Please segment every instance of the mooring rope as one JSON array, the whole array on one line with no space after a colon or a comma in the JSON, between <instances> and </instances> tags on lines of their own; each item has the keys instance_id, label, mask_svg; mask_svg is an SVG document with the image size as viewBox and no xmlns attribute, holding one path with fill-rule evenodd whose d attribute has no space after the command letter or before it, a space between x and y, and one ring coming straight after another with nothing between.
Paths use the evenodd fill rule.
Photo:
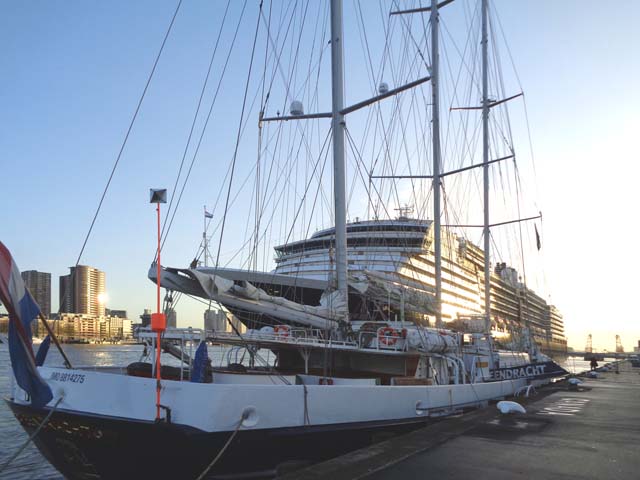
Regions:
<instances>
[{"instance_id":1,"label":"mooring rope","mask_svg":"<svg viewBox=\"0 0 640 480\"><path fill-rule=\"evenodd\" d=\"M44 426L48 421L57 408L57 407L64 397L62 395L55 403L48 413L44 419L29 438L27 440L18 450L0 469L0 474L20 455L27 446L38 434Z\"/></svg>"},{"instance_id":2,"label":"mooring rope","mask_svg":"<svg viewBox=\"0 0 640 480\"><path fill-rule=\"evenodd\" d=\"M197 478L196 480L201 480L207 475L210 470L217 462L222 456L233 440L241 427L243 422L249 415L249 411L244 411L235 429L225 444L208 466L204 470Z\"/></svg>"}]
</instances>

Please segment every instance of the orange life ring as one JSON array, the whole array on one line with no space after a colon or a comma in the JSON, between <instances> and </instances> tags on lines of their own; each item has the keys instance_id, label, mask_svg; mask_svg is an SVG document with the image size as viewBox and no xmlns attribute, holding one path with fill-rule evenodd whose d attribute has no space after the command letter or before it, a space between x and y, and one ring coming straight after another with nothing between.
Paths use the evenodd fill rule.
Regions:
<instances>
[{"instance_id":1,"label":"orange life ring","mask_svg":"<svg viewBox=\"0 0 640 480\"><path fill-rule=\"evenodd\" d=\"M396 330L390 327L385 327L380 329L378 333L378 339L379 343L387 346L391 346L395 344L400 336L400 333Z\"/></svg>"},{"instance_id":2,"label":"orange life ring","mask_svg":"<svg viewBox=\"0 0 640 480\"><path fill-rule=\"evenodd\" d=\"M287 325L276 325L274 328L274 332L277 336L288 337L290 332L290 327Z\"/></svg>"}]
</instances>

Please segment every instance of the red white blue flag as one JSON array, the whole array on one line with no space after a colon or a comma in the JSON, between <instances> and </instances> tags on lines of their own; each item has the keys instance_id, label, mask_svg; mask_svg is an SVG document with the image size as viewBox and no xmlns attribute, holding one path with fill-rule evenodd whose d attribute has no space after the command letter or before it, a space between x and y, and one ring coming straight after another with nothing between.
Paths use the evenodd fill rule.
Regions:
<instances>
[{"instance_id":1,"label":"red white blue flag","mask_svg":"<svg viewBox=\"0 0 640 480\"><path fill-rule=\"evenodd\" d=\"M32 406L39 408L45 406L53 397L51 389L42 378L37 370L35 358L32 347L32 336L30 324L38 316L40 309L25 286L17 266L13 260L9 251L1 241L0 244L0 299L9 313L9 351L14 375L19 386L29 394Z\"/></svg>"}]
</instances>

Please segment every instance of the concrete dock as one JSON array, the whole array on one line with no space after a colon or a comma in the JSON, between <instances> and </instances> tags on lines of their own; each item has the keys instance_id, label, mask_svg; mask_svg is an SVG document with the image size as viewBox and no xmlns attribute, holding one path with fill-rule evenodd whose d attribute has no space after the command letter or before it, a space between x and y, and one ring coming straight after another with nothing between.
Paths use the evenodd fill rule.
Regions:
<instances>
[{"instance_id":1,"label":"concrete dock","mask_svg":"<svg viewBox=\"0 0 640 480\"><path fill-rule=\"evenodd\" d=\"M305 480L327 478L334 480L367 478L373 480L427 478L450 479L581 479L640 478L640 369L625 361L619 364L619 371L601 372L596 379L580 378L584 382L578 390L571 390L565 381L544 388L529 399L515 399L526 407L527 414L501 415L493 404L487 408L438 422L419 430L277 478Z\"/></svg>"}]
</instances>

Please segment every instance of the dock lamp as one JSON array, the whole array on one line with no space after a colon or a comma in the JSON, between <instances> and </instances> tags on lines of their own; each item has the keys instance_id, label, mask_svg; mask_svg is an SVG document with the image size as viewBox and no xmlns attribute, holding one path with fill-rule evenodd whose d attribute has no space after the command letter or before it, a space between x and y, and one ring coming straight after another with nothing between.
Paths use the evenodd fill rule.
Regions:
<instances>
[{"instance_id":1,"label":"dock lamp","mask_svg":"<svg viewBox=\"0 0 640 480\"><path fill-rule=\"evenodd\" d=\"M157 346L156 359L156 417L156 421L160 421L160 412L161 406L160 402L161 384L161 335L166 329L166 318L165 314L161 312L160 305L161 273L161 261L160 257L161 251L161 227L160 204L166 203L167 193L167 189L150 189L150 203L156 203L157 221L157 253L156 257L157 267L157 307L156 312L151 315L151 330L157 333L156 348Z\"/></svg>"}]
</instances>

